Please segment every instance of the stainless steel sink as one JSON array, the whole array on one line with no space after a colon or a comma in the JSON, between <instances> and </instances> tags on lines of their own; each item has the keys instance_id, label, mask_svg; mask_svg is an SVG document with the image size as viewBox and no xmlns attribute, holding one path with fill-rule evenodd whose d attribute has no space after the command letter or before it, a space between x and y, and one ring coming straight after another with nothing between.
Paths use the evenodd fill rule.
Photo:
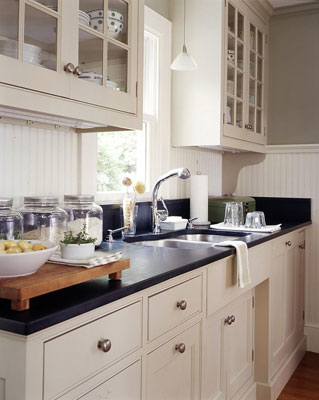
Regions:
<instances>
[{"instance_id":1,"label":"stainless steel sink","mask_svg":"<svg viewBox=\"0 0 319 400\"><path fill-rule=\"evenodd\" d=\"M241 236L226 235L218 234L205 234L201 233L195 234L190 234L186 233L186 234L177 235L172 238L137 241L132 244L147 246L163 247L183 249L200 249L212 247L214 244L225 241L230 241L235 240L240 238Z\"/></svg>"},{"instance_id":2,"label":"stainless steel sink","mask_svg":"<svg viewBox=\"0 0 319 400\"><path fill-rule=\"evenodd\" d=\"M216 243L224 241L235 240L240 238L240 236L223 235L209 234L182 234L184 235L179 235L175 237L177 239L189 241L202 242L211 242Z\"/></svg>"},{"instance_id":3,"label":"stainless steel sink","mask_svg":"<svg viewBox=\"0 0 319 400\"><path fill-rule=\"evenodd\" d=\"M205 242L191 241L175 239L171 238L173 239L163 239L155 240L143 241L135 242L132 244L139 245L147 246L162 247L174 248L181 249L198 249L209 248L213 246L213 243L209 242Z\"/></svg>"}]
</instances>

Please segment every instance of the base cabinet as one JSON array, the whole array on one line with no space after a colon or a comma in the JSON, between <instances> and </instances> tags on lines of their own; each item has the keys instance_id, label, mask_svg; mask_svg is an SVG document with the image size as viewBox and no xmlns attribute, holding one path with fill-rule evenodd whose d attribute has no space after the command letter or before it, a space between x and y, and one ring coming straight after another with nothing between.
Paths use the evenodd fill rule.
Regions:
<instances>
[{"instance_id":1,"label":"base cabinet","mask_svg":"<svg viewBox=\"0 0 319 400\"><path fill-rule=\"evenodd\" d=\"M277 240L274 244L274 256L270 271L270 293L269 297L270 301L270 375L273 376L278 370L288 355L297 344L303 334L303 330L304 322L303 318L304 312L304 233L297 233L287 237L283 237Z\"/></svg>"},{"instance_id":2,"label":"base cabinet","mask_svg":"<svg viewBox=\"0 0 319 400\"><path fill-rule=\"evenodd\" d=\"M214 314L208 317L206 331L206 351L203 355L204 359L203 386L203 399L211 400L228 399L233 399L243 386L253 375L253 311L252 292L251 290L239 298Z\"/></svg>"},{"instance_id":3,"label":"base cabinet","mask_svg":"<svg viewBox=\"0 0 319 400\"><path fill-rule=\"evenodd\" d=\"M146 396L147 400L194 400L200 398L199 393L200 353L200 325L197 324L174 338L147 355L147 375L146 382L147 392Z\"/></svg>"}]
</instances>

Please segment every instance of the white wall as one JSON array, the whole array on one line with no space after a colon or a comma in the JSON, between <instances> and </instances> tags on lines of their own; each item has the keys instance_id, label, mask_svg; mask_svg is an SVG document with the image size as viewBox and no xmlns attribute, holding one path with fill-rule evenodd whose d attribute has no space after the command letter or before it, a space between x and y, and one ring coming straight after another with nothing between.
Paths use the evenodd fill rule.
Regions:
<instances>
[{"instance_id":1,"label":"white wall","mask_svg":"<svg viewBox=\"0 0 319 400\"><path fill-rule=\"evenodd\" d=\"M268 154L263 162L258 165L245 167L240 171L236 193L238 195L285 197L304 197L312 199L312 225L306 238L306 295L305 300L306 304L305 315L306 333L308 337L308 350L319 352L319 247L318 245L319 237L319 153L316 149L308 152Z\"/></svg>"},{"instance_id":2,"label":"white wall","mask_svg":"<svg viewBox=\"0 0 319 400\"><path fill-rule=\"evenodd\" d=\"M25 195L59 195L76 193L78 188L78 135L68 129L62 130L39 128L25 126L11 123L0 123L0 196L8 196L21 197Z\"/></svg>"}]
</instances>

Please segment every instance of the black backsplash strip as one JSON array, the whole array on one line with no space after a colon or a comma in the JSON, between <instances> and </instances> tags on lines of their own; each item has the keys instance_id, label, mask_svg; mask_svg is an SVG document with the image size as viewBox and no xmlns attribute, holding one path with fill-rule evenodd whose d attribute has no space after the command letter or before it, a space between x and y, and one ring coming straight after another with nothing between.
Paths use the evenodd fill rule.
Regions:
<instances>
[{"instance_id":1,"label":"black backsplash strip","mask_svg":"<svg viewBox=\"0 0 319 400\"><path fill-rule=\"evenodd\" d=\"M116 204L111 204L109 205L101 205L103 209L103 237L106 238L108 234L108 229L116 229L121 227L120 205ZM137 204L139 208L138 210L137 227L137 232L146 232L151 231L151 202L138 202ZM179 199L175 200L165 200L165 202L169 211L169 215L181 216L188 219L190 214L190 203L189 199ZM160 201L159 204L159 208L161 208Z\"/></svg>"},{"instance_id":2,"label":"black backsplash strip","mask_svg":"<svg viewBox=\"0 0 319 400\"><path fill-rule=\"evenodd\" d=\"M256 201L256 211L263 211L265 214L266 222L268 225L273 224L289 222L294 222L299 223L306 222L311 220L311 198L290 198L268 197L254 197Z\"/></svg>"},{"instance_id":3,"label":"black backsplash strip","mask_svg":"<svg viewBox=\"0 0 319 400\"><path fill-rule=\"evenodd\" d=\"M256 200L256 210L260 211L264 211L267 224L273 224L289 222L301 223L306 222L311 220L311 199L307 198L290 198L268 197L254 197ZM104 214L103 221L103 237L106 238L108 234L107 230L121 227L120 205L116 204L102 205ZM138 205L139 206L137 222L137 232L151 232L151 202L139 202ZM178 199L176 200L165 200L170 215L181 216L188 219L190 216L190 199ZM160 201L158 206L161 208Z\"/></svg>"}]
</instances>

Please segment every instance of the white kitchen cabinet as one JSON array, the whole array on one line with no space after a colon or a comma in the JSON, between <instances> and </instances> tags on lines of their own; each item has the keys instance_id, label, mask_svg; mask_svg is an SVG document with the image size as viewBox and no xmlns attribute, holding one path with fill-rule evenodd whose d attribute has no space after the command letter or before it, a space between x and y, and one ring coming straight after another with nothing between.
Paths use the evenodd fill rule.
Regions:
<instances>
[{"instance_id":1,"label":"white kitchen cabinet","mask_svg":"<svg viewBox=\"0 0 319 400\"><path fill-rule=\"evenodd\" d=\"M305 351L305 339L303 334L304 230L298 230L248 249L252 284L243 289L236 287L236 265L234 256L225 258L65 321L26 337L7 332L0 331L0 400L91 400L104 397L113 400L134 399L183 400L187 399L220 400L275 400L298 364ZM108 339L111 343L111 347L105 342L105 351L97 344Z\"/></svg>"},{"instance_id":2,"label":"white kitchen cabinet","mask_svg":"<svg viewBox=\"0 0 319 400\"><path fill-rule=\"evenodd\" d=\"M239 298L220 310L208 317L205 337L206 343L206 350L203 355L204 359L202 397L209 400L232 399L249 380L253 375L253 315L252 290L239 297Z\"/></svg>"},{"instance_id":3,"label":"white kitchen cabinet","mask_svg":"<svg viewBox=\"0 0 319 400\"><path fill-rule=\"evenodd\" d=\"M274 245L274 258L271 266L270 289L270 376L274 375L303 336L304 319L303 321L304 306L304 233L296 233L277 239Z\"/></svg>"},{"instance_id":4,"label":"white kitchen cabinet","mask_svg":"<svg viewBox=\"0 0 319 400\"><path fill-rule=\"evenodd\" d=\"M197 146L218 149L229 148L262 152L266 143L267 115L266 87L267 83L267 52L268 10L263 9L259 2L252 2L244 0L218 0L214 1L200 0L187 1L186 42L189 51L198 63L198 69L189 73L173 72L172 83L172 144L176 146ZM183 20L182 3L177 0L171 2L171 12L173 24L173 53L177 52L182 43L182 28Z\"/></svg>"},{"instance_id":5,"label":"white kitchen cabinet","mask_svg":"<svg viewBox=\"0 0 319 400\"><path fill-rule=\"evenodd\" d=\"M1 0L0 30L0 85L3 92L1 107L13 107L13 100L17 93L9 90L14 87L20 89L19 94L22 98L15 107L21 108L25 111L34 112L73 120L76 127L76 120L84 121L92 126L116 124L116 114L119 126L125 127L130 119L133 128L141 126L142 121L139 113L141 104L141 71L143 64L143 0L71 0L67 1L57 0ZM81 109L74 113L72 102L87 108L85 115ZM97 17L97 8L110 18ZM56 107L52 107L50 101L52 95L57 102ZM58 106L61 101L65 106ZM30 93L33 101L29 101Z\"/></svg>"},{"instance_id":6,"label":"white kitchen cabinet","mask_svg":"<svg viewBox=\"0 0 319 400\"><path fill-rule=\"evenodd\" d=\"M200 326L197 324L162 345L147 355L146 400L162 400L164 399L185 400L200 399L199 391L200 361Z\"/></svg>"}]
</instances>

